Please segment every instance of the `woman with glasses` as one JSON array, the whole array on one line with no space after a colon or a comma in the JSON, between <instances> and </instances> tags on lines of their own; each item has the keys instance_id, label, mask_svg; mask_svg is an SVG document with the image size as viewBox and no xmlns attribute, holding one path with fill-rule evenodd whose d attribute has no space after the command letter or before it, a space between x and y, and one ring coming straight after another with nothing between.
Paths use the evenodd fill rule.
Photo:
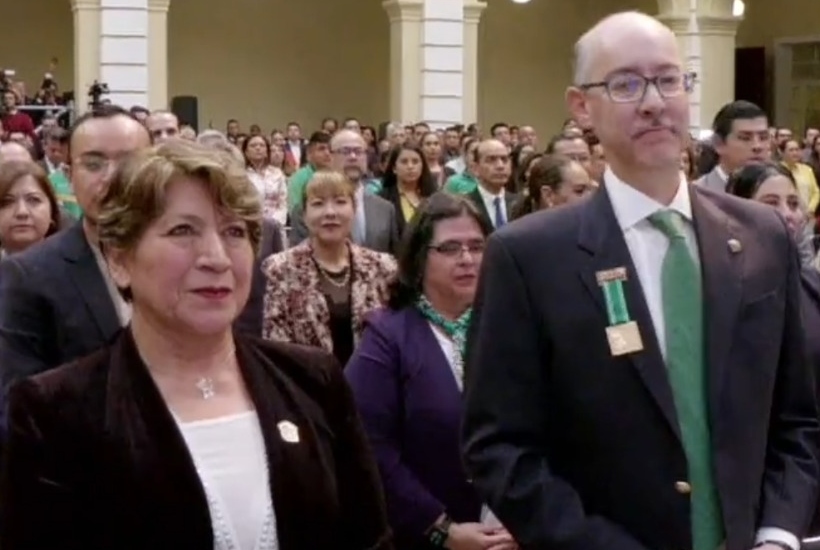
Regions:
<instances>
[{"instance_id":1,"label":"woman with glasses","mask_svg":"<svg viewBox=\"0 0 820 550\"><path fill-rule=\"evenodd\" d=\"M459 429L462 415L463 353L480 264L487 236L492 229L467 198L440 191L423 203L407 227L399 254L399 276L390 289L389 305L369 318L361 341L345 372L376 457L386 496L390 523L398 550L444 547L454 550L482 548L501 550L515 547L510 535L487 514L463 470L459 448Z\"/></svg>"}]
</instances>

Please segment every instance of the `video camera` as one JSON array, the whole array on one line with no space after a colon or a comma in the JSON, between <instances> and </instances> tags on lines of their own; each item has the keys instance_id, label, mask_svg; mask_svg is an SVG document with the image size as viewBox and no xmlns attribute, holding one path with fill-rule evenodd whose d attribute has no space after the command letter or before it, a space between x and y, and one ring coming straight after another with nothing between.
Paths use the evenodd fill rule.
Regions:
<instances>
[{"instance_id":1,"label":"video camera","mask_svg":"<svg viewBox=\"0 0 820 550\"><path fill-rule=\"evenodd\" d=\"M102 99L103 96L110 94L110 91L107 83L101 83L95 80L93 84L90 87L87 95L90 99L89 106L93 109L107 103L107 101Z\"/></svg>"}]
</instances>

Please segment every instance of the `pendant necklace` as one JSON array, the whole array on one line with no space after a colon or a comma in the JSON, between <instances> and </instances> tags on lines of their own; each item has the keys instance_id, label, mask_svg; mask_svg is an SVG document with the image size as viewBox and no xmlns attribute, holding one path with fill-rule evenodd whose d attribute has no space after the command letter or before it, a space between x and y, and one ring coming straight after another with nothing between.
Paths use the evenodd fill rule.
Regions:
<instances>
[{"instance_id":1,"label":"pendant necklace","mask_svg":"<svg viewBox=\"0 0 820 550\"><path fill-rule=\"evenodd\" d=\"M201 394L202 400L208 400L212 398L216 395L215 384L214 380L210 377L202 377L194 384Z\"/></svg>"}]
</instances>

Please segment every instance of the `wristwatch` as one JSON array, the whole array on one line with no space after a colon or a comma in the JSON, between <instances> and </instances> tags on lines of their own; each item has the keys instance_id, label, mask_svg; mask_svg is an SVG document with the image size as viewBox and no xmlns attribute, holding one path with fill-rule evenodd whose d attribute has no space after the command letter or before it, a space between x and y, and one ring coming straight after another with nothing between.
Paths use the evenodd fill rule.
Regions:
<instances>
[{"instance_id":1,"label":"wristwatch","mask_svg":"<svg viewBox=\"0 0 820 550\"><path fill-rule=\"evenodd\" d=\"M787 544L780 541L772 540L765 540L767 541L762 541L755 545L754 548L758 548L764 545L773 545L778 547L784 550L795 550L791 546Z\"/></svg>"},{"instance_id":2,"label":"wristwatch","mask_svg":"<svg viewBox=\"0 0 820 550\"><path fill-rule=\"evenodd\" d=\"M449 530L453 522L446 514L441 519L432 526L428 531L428 539L432 546L436 548L444 548L446 542L449 536Z\"/></svg>"}]
</instances>

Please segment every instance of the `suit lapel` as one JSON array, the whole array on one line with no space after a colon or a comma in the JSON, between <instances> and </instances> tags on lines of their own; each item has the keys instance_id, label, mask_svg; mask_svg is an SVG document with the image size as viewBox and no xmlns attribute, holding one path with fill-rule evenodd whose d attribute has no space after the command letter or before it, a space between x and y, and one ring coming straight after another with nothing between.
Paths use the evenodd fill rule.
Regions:
<instances>
[{"instance_id":1,"label":"suit lapel","mask_svg":"<svg viewBox=\"0 0 820 550\"><path fill-rule=\"evenodd\" d=\"M106 407L106 430L121 440L114 448L131 454L124 460L111 463L134 464L133 471L116 472L115 475L134 477L122 483L123 487L134 487L143 500L131 503L136 509L153 517L147 524L155 523L169 530L168 541L185 541L193 548L213 548L213 538L210 514L205 493L188 449L172 415L139 355L130 330L124 330L112 348L108 384ZM123 498L134 498L126 493Z\"/></svg>"},{"instance_id":2,"label":"suit lapel","mask_svg":"<svg viewBox=\"0 0 820 550\"><path fill-rule=\"evenodd\" d=\"M319 454L317 429L326 428L315 415L306 415L316 405L304 402L292 382L270 363L270 359L256 350L244 340L237 338L237 355L250 396L255 404L268 457L271 495L277 519L277 536L280 549L321 548L326 533L318 533L312 525L331 525L335 513L332 500L327 497L336 490L328 481L326 465L316 458Z\"/></svg>"},{"instance_id":3,"label":"suit lapel","mask_svg":"<svg viewBox=\"0 0 820 550\"><path fill-rule=\"evenodd\" d=\"M716 414L727 358L732 342L732 333L742 295L743 253L732 253L728 243L732 238L743 244L740 228L703 193L691 185L690 191L695 229L698 243L703 285L704 319L707 366L708 370L709 398L712 414Z\"/></svg>"},{"instance_id":4,"label":"suit lapel","mask_svg":"<svg viewBox=\"0 0 820 550\"><path fill-rule=\"evenodd\" d=\"M495 226L489 213L486 208L483 198L479 191L477 187L467 195L472 201L478 209L480 216L481 214L490 225L491 228Z\"/></svg>"},{"instance_id":5,"label":"suit lapel","mask_svg":"<svg viewBox=\"0 0 820 550\"><path fill-rule=\"evenodd\" d=\"M451 399L455 402L461 400L461 389L451 366L450 361L446 356L437 338L427 320L415 307L406 308L408 328L408 334L414 335L420 345L413 348L418 354L418 363L422 369L430 369L439 386L450 388Z\"/></svg>"},{"instance_id":6,"label":"suit lapel","mask_svg":"<svg viewBox=\"0 0 820 550\"><path fill-rule=\"evenodd\" d=\"M624 290L630 318L639 325L644 350L618 358L613 357L613 361L625 360L631 362L673 431L680 439L680 434L672 391L647 304L628 248L605 188L603 186L582 209L578 244L583 253L580 266L580 276L590 296L600 309L603 332L608 323L603 293L597 282L595 273L625 266L627 274Z\"/></svg>"},{"instance_id":7,"label":"suit lapel","mask_svg":"<svg viewBox=\"0 0 820 550\"><path fill-rule=\"evenodd\" d=\"M67 271L69 276L87 308L104 341L109 341L122 327L114 304L108 291L108 287L97 263L96 258L85 237L81 220L66 231L63 254L67 264Z\"/></svg>"}]
</instances>

